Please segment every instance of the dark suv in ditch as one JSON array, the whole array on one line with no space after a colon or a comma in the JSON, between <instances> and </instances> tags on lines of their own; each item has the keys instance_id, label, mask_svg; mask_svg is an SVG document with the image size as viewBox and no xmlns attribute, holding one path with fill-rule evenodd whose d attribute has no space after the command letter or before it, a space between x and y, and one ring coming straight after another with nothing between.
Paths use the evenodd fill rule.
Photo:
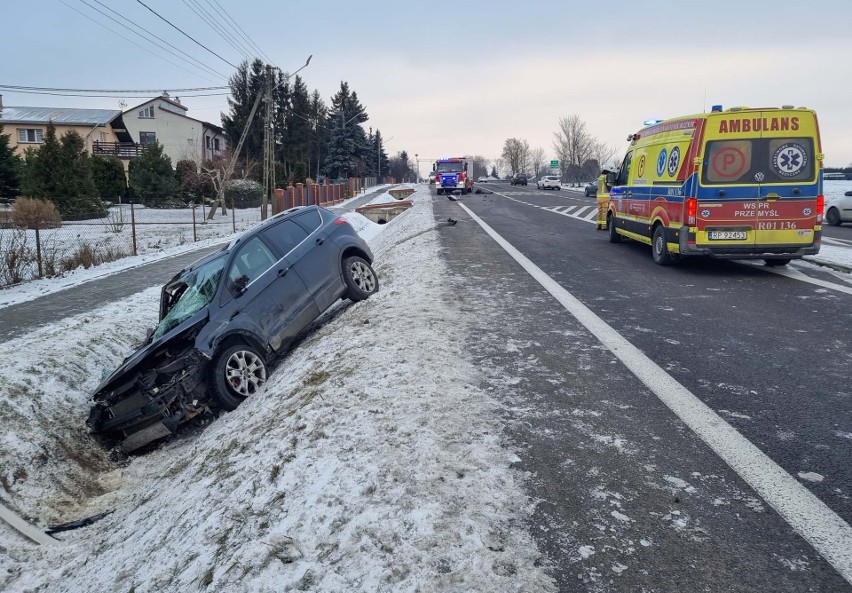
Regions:
<instances>
[{"instance_id":1,"label":"dark suv in ditch","mask_svg":"<svg viewBox=\"0 0 852 593\"><path fill-rule=\"evenodd\" d=\"M528 178L527 174L523 173L518 173L513 176L511 181L511 185L520 185L527 186Z\"/></svg>"},{"instance_id":2,"label":"dark suv in ditch","mask_svg":"<svg viewBox=\"0 0 852 593\"><path fill-rule=\"evenodd\" d=\"M234 410L244 399L253 396L268 377L267 360L287 347L295 336L339 298L362 301L378 290L378 279L371 265L373 257L369 248L345 219L317 205L295 208L275 216L239 237L221 250L204 257L176 275L161 290L159 322L144 344L97 388L87 423L91 430L118 444L127 453L174 434L179 425L210 409Z\"/></svg>"}]
</instances>

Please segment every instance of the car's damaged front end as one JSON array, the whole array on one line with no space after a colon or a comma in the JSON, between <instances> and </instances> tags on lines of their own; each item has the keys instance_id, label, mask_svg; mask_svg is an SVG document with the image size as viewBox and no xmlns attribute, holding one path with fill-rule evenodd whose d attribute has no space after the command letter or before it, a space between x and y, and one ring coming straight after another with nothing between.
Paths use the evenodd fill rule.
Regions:
<instances>
[{"instance_id":1,"label":"car's damaged front end","mask_svg":"<svg viewBox=\"0 0 852 593\"><path fill-rule=\"evenodd\" d=\"M209 320L208 305L213 298L220 279L223 262L214 260L179 274L162 289L159 324L141 347L124 361L95 391L87 424L91 431L119 444L127 454L173 434L179 425L208 410L206 382L209 357L196 347L196 339Z\"/></svg>"}]
</instances>

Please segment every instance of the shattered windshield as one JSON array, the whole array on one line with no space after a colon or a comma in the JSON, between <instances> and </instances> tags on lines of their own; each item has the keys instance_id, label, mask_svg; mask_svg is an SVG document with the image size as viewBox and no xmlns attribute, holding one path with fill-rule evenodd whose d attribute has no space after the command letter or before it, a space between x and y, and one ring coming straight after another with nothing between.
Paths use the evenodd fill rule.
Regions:
<instances>
[{"instance_id":1,"label":"shattered windshield","mask_svg":"<svg viewBox=\"0 0 852 593\"><path fill-rule=\"evenodd\" d=\"M177 298L176 302L171 303L169 310L156 329L152 339L156 340L203 308L214 298L222 273L226 258L221 257L197 268L183 275L165 290L173 299Z\"/></svg>"}]
</instances>

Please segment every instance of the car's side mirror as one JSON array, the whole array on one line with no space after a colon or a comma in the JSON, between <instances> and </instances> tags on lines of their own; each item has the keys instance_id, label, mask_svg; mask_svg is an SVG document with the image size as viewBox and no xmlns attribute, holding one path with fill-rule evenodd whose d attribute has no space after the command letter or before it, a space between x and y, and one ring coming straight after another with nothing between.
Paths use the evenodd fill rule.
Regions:
<instances>
[{"instance_id":1,"label":"car's side mirror","mask_svg":"<svg viewBox=\"0 0 852 593\"><path fill-rule=\"evenodd\" d=\"M606 183L611 186L615 185L617 178L617 174L614 172L608 172L606 176Z\"/></svg>"}]
</instances>

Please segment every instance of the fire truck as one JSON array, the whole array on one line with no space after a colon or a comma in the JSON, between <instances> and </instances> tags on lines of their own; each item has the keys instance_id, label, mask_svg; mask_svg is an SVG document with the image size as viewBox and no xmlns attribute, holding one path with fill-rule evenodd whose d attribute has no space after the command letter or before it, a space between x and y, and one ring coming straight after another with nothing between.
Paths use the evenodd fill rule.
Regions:
<instances>
[{"instance_id":1,"label":"fire truck","mask_svg":"<svg viewBox=\"0 0 852 593\"><path fill-rule=\"evenodd\" d=\"M457 190L462 194L471 193L473 183L469 172L467 159L463 157L455 157L438 159L432 168L435 173L435 179L437 194L450 194Z\"/></svg>"}]
</instances>

